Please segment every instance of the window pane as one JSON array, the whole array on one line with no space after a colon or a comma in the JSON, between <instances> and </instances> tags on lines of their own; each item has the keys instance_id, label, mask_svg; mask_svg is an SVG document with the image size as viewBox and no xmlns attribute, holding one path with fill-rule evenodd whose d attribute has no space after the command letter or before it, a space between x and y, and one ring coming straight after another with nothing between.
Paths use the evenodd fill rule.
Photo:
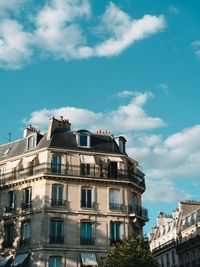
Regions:
<instances>
[{"instance_id":1,"label":"window pane","mask_svg":"<svg viewBox=\"0 0 200 267\"><path fill-rule=\"evenodd\" d=\"M52 158L51 164L51 168L52 172L57 173L61 173L61 156L59 155L53 155Z\"/></svg>"},{"instance_id":2,"label":"window pane","mask_svg":"<svg viewBox=\"0 0 200 267\"><path fill-rule=\"evenodd\" d=\"M50 257L49 266L50 267L61 267L61 261L62 261L61 257Z\"/></svg>"},{"instance_id":3,"label":"window pane","mask_svg":"<svg viewBox=\"0 0 200 267\"><path fill-rule=\"evenodd\" d=\"M86 135L79 135L79 146L88 146L87 141L88 136Z\"/></svg>"}]
</instances>

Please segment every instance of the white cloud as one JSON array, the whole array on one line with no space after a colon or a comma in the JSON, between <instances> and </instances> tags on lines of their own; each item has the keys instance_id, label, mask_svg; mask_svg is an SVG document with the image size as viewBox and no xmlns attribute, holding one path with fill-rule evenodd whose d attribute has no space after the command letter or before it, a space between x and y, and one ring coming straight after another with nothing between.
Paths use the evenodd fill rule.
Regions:
<instances>
[{"instance_id":1,"label":"white cloud","mask_svg":"<svg viewBox=\"0 0 200 267\"><path fill-rule=\"evenodd\" d=\"M122 91L121 91L114 95L120 98L124 98L129 97L134 95L134 92L133 91L126 90Z\"/></svg>"},{"instance_id":2,"label":"white cloud","mask_svg":"<svg viewBox=\"0 0 200 267\"><path fill-rule=\"evenodd\" d=\"M31 59L32 54L32 50L30 47L30 43L32 36L31 34L27 33L23 30L23 26L16 21L14 20L9 19L5 19L0 22L0 67L7 69L11 68L12 69L16 69L20 68Z\"/></svg>"},{"instance_id":3,"label":"white cloud","mask_svg":"<svg viewBox=\"0 0 200 267\"><path fill-rule=\"evenodd\" d=\"M160 118L152 117L145 113L143 106L152 96L150 93L135 93L130 102L126 105L119 106L116 110L113 110L107 113L97 113L89 110L72 107L64 107L56 109L44 109L37 111L33 112L28 119L24 119L28 123L33 124L45 129L48 119L53 116L57 117L62 115L69 118L75 128L87 128L93 130L104 129L108 129L114 133L120 132L125 133L132 131L148 130L164 126L165 124Z\"/></svg>"},{"instance_id":4,"label":"white cloud","mask_svg":"<svg viewBox=\"0 0 200 267\"><path fill-rule=\"evenodd\" d=\"M145 15L142 19L135 20L130 18L126 13L121 10L115 5L111 2L102 18L103 26L104 24L104 29L110 33L111 37L107 40L100 44L96 46L95 51L96 51L96 55L101 56L112 56L120 54L124 50L131 45L136 41L143 39L148 36L164 29L165 27L165 20L163 15L158 17L149 15Z\"/></svg>"},{"instance_id":5,"label":"white cloud","mask_svg":"<svg viewBox=\"0 0 200 267\"><path fill-rule=\"evenodd\" d=\"M181 201L184 201L191 198L191 197L192 196L183 190L179 190L177 189L172 181L168 181L164 179L160 180L154 180L154 181L146 179L146 183L147 189L144 195L143 200L146 203L157 203L159 200L159 202L170 203Z\"/></svg>"},{"instance_id":6,"label":"white cloud","mask_svg":"<svg viewBox=\"0 0 200 267\"><path fill-rule=\"evenodd\" d=\"M159 136L155 137L149 136L150 141L148 144L148 135L144 139L140 136L134 136L130 141L129 154L138 160L146 170L146 174L157 179L160 178L176 179L177 178L189 178L199 176L200 170L200 143L196 141L200 134L200 125L196 125L192 127L185 129L181 132L171 135L164 140ZM156 140L153 146L151 140Z\"/></svg>"},{"instance_id":7,"label":"white cloud","mask_svg":"<svg viewBox=\"0 0 200 267\"><path fill-rule=\"evenodd\" d=\"M5 68L19 68L25 63L39 55L40 58L50 57L54 59L63 59L66 61L72 59L80 59L94 57L108 57L117 55L121 53L136 41L141 40L164 29L165 25L165 20L164 16L158 16L146 15L142 18L137 20L133 19L114 4L112 2L108 5L104 14L99 21L100 24L95 27L102 30L107 33L102 42L102 36L95 36L94 45L90 46L88 42L88 36L87 27L82 26L93 22L92 9L90 0L60 0L44 1L44 4L41 8L38 4L37 8L33 9L35 13L30 14L30 8L26 15L25 11L23 22L20 19L19 12L21 8L26 2L25 0L16 1L12 0L8 1L2 0L0 3L0 24L4 23L4 20L15 21L15 28L18 24L12 43L6 41L10 39L9 31L4 31L4 36L1 36L1 43L0 52L3 56L0 59L0 67ZM16 50L20 52L17 56ZM17 49L15 46L15 41L17 44Z\"/></svg>"},{"instance_id":8,"label":"white cloud","mask_svg":"<svg viewBox=\"0 0 200 267\"><path fill-rule=\"evenodd\" d=\"M165 138L161 134L157 134L147 131L156 129L165 125L163 119L152 117L144 111L144 106L152 97L152 93L140 93L138 92L133 94L132 98L128 103L106 113L100 112L98 113L90 110L73 107L65 107L54 109L44 109L32 112L29 117L24 120L27 124L31 124L43 129L47 127L48 119L53 116L58 117L62 115L70 120L74 129L88 129L94 131L101 129L106 129L110 131L114 134L121 134L125 136L127 140L127 151L130 156L138 161L143 168L146 175L147 189L145 196L146 201L151 202L161 201L166 202L172 202L191 198L187 192L178 190L175 182L181 179L185 180L199 177L200 169L200 142L197 141L200 135L200 125L195 125L189 128L183 129L182 131L172 134Z\"/></svg>"}]
</instances>

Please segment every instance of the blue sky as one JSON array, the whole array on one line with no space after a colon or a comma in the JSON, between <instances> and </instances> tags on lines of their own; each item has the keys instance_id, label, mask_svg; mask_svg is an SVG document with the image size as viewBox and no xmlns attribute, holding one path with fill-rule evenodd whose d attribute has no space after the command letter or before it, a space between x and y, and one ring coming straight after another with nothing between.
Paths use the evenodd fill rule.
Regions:
<instances>
[{"instance_id":1,"label":"blue sky","mask_svg":"<svg viewBox=\"0 0 200 267\"><path fill-rule=\"evenodd\" d=\"M18 0L0 0L0 58L1 120L0 143L6 142L6 132L11 132L14 140L22 137L22 129L30 123L44 131L49 117L62 115L69 117L74 129L87 128L95 131L99 129L108 129L114 134L122 134L128 139L127 150L130 156L138 160L146 175L147 191L144 196L143 205L149 208L151 220L146 229L155 223L155 218L160 209L169 212L176 207L179 200L192 199L199 200L200 146L198 139L200 135L200 123L199 119L200 109L199 101L200 97L200 33L199 29L200 21L199 15L200 3L194 0L188 1L125 0L109 1L54 0L48 1Z\"/></svg>"}]
</instances>

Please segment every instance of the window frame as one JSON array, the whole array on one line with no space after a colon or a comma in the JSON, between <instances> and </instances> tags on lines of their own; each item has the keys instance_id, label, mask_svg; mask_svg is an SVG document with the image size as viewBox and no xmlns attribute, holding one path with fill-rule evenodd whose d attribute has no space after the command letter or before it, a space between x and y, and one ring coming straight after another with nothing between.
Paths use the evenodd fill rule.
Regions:
<instances>
[{"instance_id":1,"label":"window frame","mask_svg":"<svg viewBox=\"0 0 200 267\"><path fill-rule=\"evenodd\" d=\"M49 259L49 267L61 267L62 265L62 256L50 256ZM51 263L51 259L52 261L53 259L57 261L56 262ZM58 266L57 260L58 260L59 258L60 262Z\"/></svg>"},{"instance_id":2,"label":"window frame","mask_svg":"<svg viewBox=\"0 0 200 267\"><path fill-rule=\"evenodd\" d=\"M78 133L77 136L77 141L78 147L83 148L91 148L91 138L90 134L86 133ZM86 145L82 144L81 143L81 139L82 137L86 137L86 143L87 143Z\"/></svg>"},{"instance_id":3,"label":"window frame","mask_svg":"<svg viewBox=\"0 0 200 267\"><path fill-rule=\"evenodd\" d=\"M52 184L51 199L51 205L54 206L63 206L64 204L63 195L64 197L64 185L60 184ZM53 191L55 190L56 192Z\"/></svg>"},{"instance_id":4,"label":"window frame","mask_svg":"<svg viewBox=\"0 0 200 267\"><path fill-rule=\"evenodd\" d=\"M30 242L31 238L31 224L30 220L24 220L26 221L22 221L21 226L21 244L24 245ZM25 234L24 236L24 232L25 230Z\"/></svg>"},{"instance_id":5,"label":"window frame","mask_svg":"<svg viewBox=\"0 0 200 267\"><path fill-rule=\"evenodd\" d=\"M83 245L94 245L94 225L93 221L89 220L81 220L80 225L80 244Z\"/></svg>"},{"instance_id":6,"label":"window frame","mask_svg":"<svg viewBox=\"0 0 200 267\"><path fill-rule=\"evenodd\" d=\"M31 135L27 137L27 150L32 150L36 147L37 143L37 135L33 134L35 135Z\"/></svg>"},{"instance_id":7,"label":"window frame","mask_svg":"<svg viewBox=\"0 0 200 267\"><path fill-rule=\"evenodd\" d=\"M54 217L56 218L51 218L49 224L49 243L54 244L64 244L64 220L62 218L58 218ZM59 228L59 223L61 223L60 226L61 224L61 229L57 229ZM55 223L55 225L52 224ZM52 232L56 231L55 232L55 233Z\"/></svg>"},{"instance_id":8,"label":"window frame","mask_svg":"<svg viewBox=\"0 0 200 267\"><path fill-rule=\"evenodd\" d=\"M57 174L61 174L62 159L62 155L60 154L52 154L51 161L51 172Z\"/></svg>"},{"instance_id":9,"label":"window frame","mask_svg":"<svg viewBox=\"0 0 200 267\"><path fill-rule=\"evenodd\" d=\"M93 206L92 200L93 198L92 193L93 195L93 189L91 187L87 187L83 186L82 188L81 186L81 208L92 208Z\"/></svg>"}]
</instances>

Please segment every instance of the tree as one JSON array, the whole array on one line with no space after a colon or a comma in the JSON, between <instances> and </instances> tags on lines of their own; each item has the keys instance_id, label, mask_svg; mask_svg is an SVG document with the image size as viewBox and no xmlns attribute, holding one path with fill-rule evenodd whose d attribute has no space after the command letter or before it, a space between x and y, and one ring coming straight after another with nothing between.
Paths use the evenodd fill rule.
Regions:
<instances>
[{"instance_id":1,"label":"tree","mask_svg":"<svg viewBox=\"0 0 200 267\"><path fill-rule=\"evenodd\" d=\"M100 265L102 267L159 267L159 265L151 253L149 248L149 244L147 238L132 235L130 239L126 241L119 242L113 245L109 250L107 256L102 262Z\"/></svg>"}]
</instances>

